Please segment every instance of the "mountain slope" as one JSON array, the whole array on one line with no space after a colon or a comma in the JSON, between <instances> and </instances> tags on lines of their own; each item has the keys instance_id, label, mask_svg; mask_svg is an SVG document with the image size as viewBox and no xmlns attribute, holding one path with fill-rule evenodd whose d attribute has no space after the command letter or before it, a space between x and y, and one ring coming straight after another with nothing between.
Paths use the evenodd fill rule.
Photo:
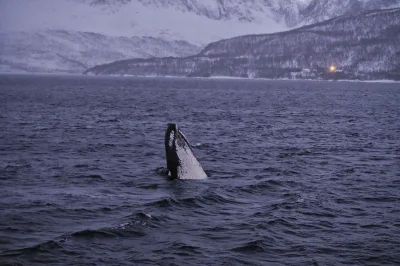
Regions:
<instances>
[{"instance_id":1,"label":"mountain slope","mask_svg":"<svg viewBox=\"0 0 400 266\"><path fill-rule=\"evenodd\" d=\"M46 30L48 31L28 32L0 33L0 45L1 49L0 66L0 71L7 72L35 72L50 73L54 72L73 73L81 73L87 69L96 65L129 58L148 58L152 57L192 55L200 52L200 47L192 45L185 41L166 41L160 38L144 37L113 37L95 33L54 30Z\"/></svg>"},{"instance_id":2,"label":"mountain slope","mask_svg":"<svg viewBox=\"0 0 400 266\"><path fill-rule=\"evenodd\" d=\"M0 0L0 71L57 72L81 72L82 68L118 60L138 57L145 58L153 56L184 56L197 53L199 48L193 46L203 47L210 42L246 34L262 34L282 31L295 27L316 22L344 14L354 14L367 9L377 9L400 6L400 0L223 0L56 0ZM154 38L156 44L140 45L149 41L129 41L132 37L147 38ZM184 40L189 43L179 49L175 42ZM102 40L89 36L91 33L100 34ZM165 50L164 54L148 50Z\"/></svg>"},{"instance_id":3,"label":"mountain slope","mask_svg":"<svg viewBox=\"0 0 400 266\"><path fill-rule=\"evenodd\" d=\"M185 0L171 1L150 0L122 1L76 0L16 0L12 1L0 0L1 7L0 14L0 31L35 31L44 29L92 32L113 36L147 36L163 38L167 40L184 40L197 45L204 45L212 41L249 33L256 33L275 32L288 28L281 22L281 18L275 16L268 7L262 4L263 0L242 1L236 0L230 0L221 8L218 0L202 1L198 0L190 1Z\"/></svg>"},{"instance_id":4,"label":"mountain slope","mask_svg":"<svg viewBox=\"0 0 400 266\"><path fill-rule=\"evenodd\" d=\"M281 33L261 35L247 35L212 43L196 56L184 58L163 58L144 60L127 60L92 68L85 73L90 74L100 75L169 76L196 76L201 77L216 76L274 78L290 77L294 73L307 69L313 73L309 76L320 77L324 75L323 71L333 63L346 73L348 78L360 77L373 78L400 78L400 9L370 11L354 16L343 16L321 23Z\"/></svg>"},{"instance_id":5,"label":"mountain slope","mask_svg":"<svg viewBox=\"0 0 400 266\"><path fill-rule=\"evenodd\" d=\"M117 36L144 36L159 37L170 40L184 40L197 45L204 45L210 42L246 34L262 34L280 31L299 26L318 22L345 14L353 14L370 9L379 9L391 7L400 7L400 1L396 0L251 0L245 1L239 0L99 0L0 0L0 32L11 31L63 30L99 33L104 35Z\"/></svg>"},{"instance_id":6,"label":"mountain slope","mask_svg":"<svg viewBox=\"0 0 400 266\"><path fill-rule=\"evenodd\" d=\"M327 20L336 17L344 15L353 15L370 10L384 9L395 8L400 8L400 1L396 0L304 0L307 2L307 6L303 9L299 10L298 21L293 21L291 25L295 26L300 24L304 25L308 25Z\"/></svg>"}]
</instances>

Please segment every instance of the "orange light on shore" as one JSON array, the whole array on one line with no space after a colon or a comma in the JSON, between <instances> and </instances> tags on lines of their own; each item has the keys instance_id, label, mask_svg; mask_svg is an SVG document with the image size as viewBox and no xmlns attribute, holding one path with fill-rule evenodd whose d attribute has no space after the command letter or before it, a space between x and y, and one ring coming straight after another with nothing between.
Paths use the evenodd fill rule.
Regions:
<instances>
[{"instance_id":1,"label":"orange light on shore","mask_svg":"<svg viewBox=\"0 0 400 266\"><path fill-rule=\"evenodd\" d=\"M331 65L329 69L331 73L332 72L335 72L336 70L336 66L332 65Z\"/></svg>"}]
</instances>

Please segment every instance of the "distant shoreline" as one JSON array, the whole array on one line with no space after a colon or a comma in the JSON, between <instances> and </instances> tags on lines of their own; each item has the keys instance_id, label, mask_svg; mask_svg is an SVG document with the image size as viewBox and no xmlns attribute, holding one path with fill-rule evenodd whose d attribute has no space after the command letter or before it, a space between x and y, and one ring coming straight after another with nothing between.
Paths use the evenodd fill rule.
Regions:
<instances>
[{"instance_id":1,"label":"distant shoreline","mask_svg":"<svg viewBox=\"0 0 400 266\"><path fill-rule=\"evenodd\" d=\"M388 83L386 84L395 83L400 83L400 80L340 80L342 79L335 80L301 79L296 79L280 78L276 79L266 78L248 78L238 77L222 76L200 77L194 77L172 76L145 76L123 75L89 75L74 73L38 73L16 72L0 72L0 76L18 76L16 75L25 76L62 76L79 77L102 78L155 78L178 79L193 79L216 80L232 80L265 81L302 81L309 82L307 81L318 82L348 82L371 83Z\"/></svg>"}]
</instances>

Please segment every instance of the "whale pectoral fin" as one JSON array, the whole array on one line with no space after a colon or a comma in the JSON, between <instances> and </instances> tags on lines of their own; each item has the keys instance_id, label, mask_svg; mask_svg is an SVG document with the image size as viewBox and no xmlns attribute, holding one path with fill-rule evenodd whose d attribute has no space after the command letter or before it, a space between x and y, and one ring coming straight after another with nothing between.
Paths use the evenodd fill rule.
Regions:
<instances>
[{"instance_id":1,"label":"whale pectoral fin","mask_svg":"<svg viewBox=\"0 0 400 266\"><path fill-rule=\"evenodd\" d=\"M194 155L191 149L192 148L185 148L177 151L180 163L178 169L178 175L180 179L202 179L207 178L207 176L202 167Z\"/></svg>"},{"instance_id":2,"label":"whale pectoral fin","mask_svg":"<svg viewBox=\"0 0 400 266\"><path fill-rule=\"evenodd\" d=\"M188 140L182 132L178 128L177 124L169 124L165 136L165 147L166 151L167 167L170 171L170 175L172 179L203 179L207 178L207 176L200 164L194 155L191 147Z\"/></svg>"}]
</instances>

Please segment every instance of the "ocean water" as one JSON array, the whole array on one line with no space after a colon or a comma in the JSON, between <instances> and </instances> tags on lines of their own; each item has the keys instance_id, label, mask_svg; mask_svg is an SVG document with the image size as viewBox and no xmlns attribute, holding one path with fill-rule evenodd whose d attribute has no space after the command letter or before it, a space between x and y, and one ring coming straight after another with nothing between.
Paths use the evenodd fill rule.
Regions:
<instances>
[{"instance_id":1,"label":"ocean water","mask_svg":"<svg viewBox=\"0 0 400 266\"><path fill-rule=\"evenodd\" d=\"M400 265L400 84L337 82L129 78L111 78L64 76L1 75L0 84L0 265L23 265L356 265ZM158 174L158 169L165 166L164 135L168 123L178 123L210 179L196 181L170 180Z\"/></svg>"}]
</instances>

